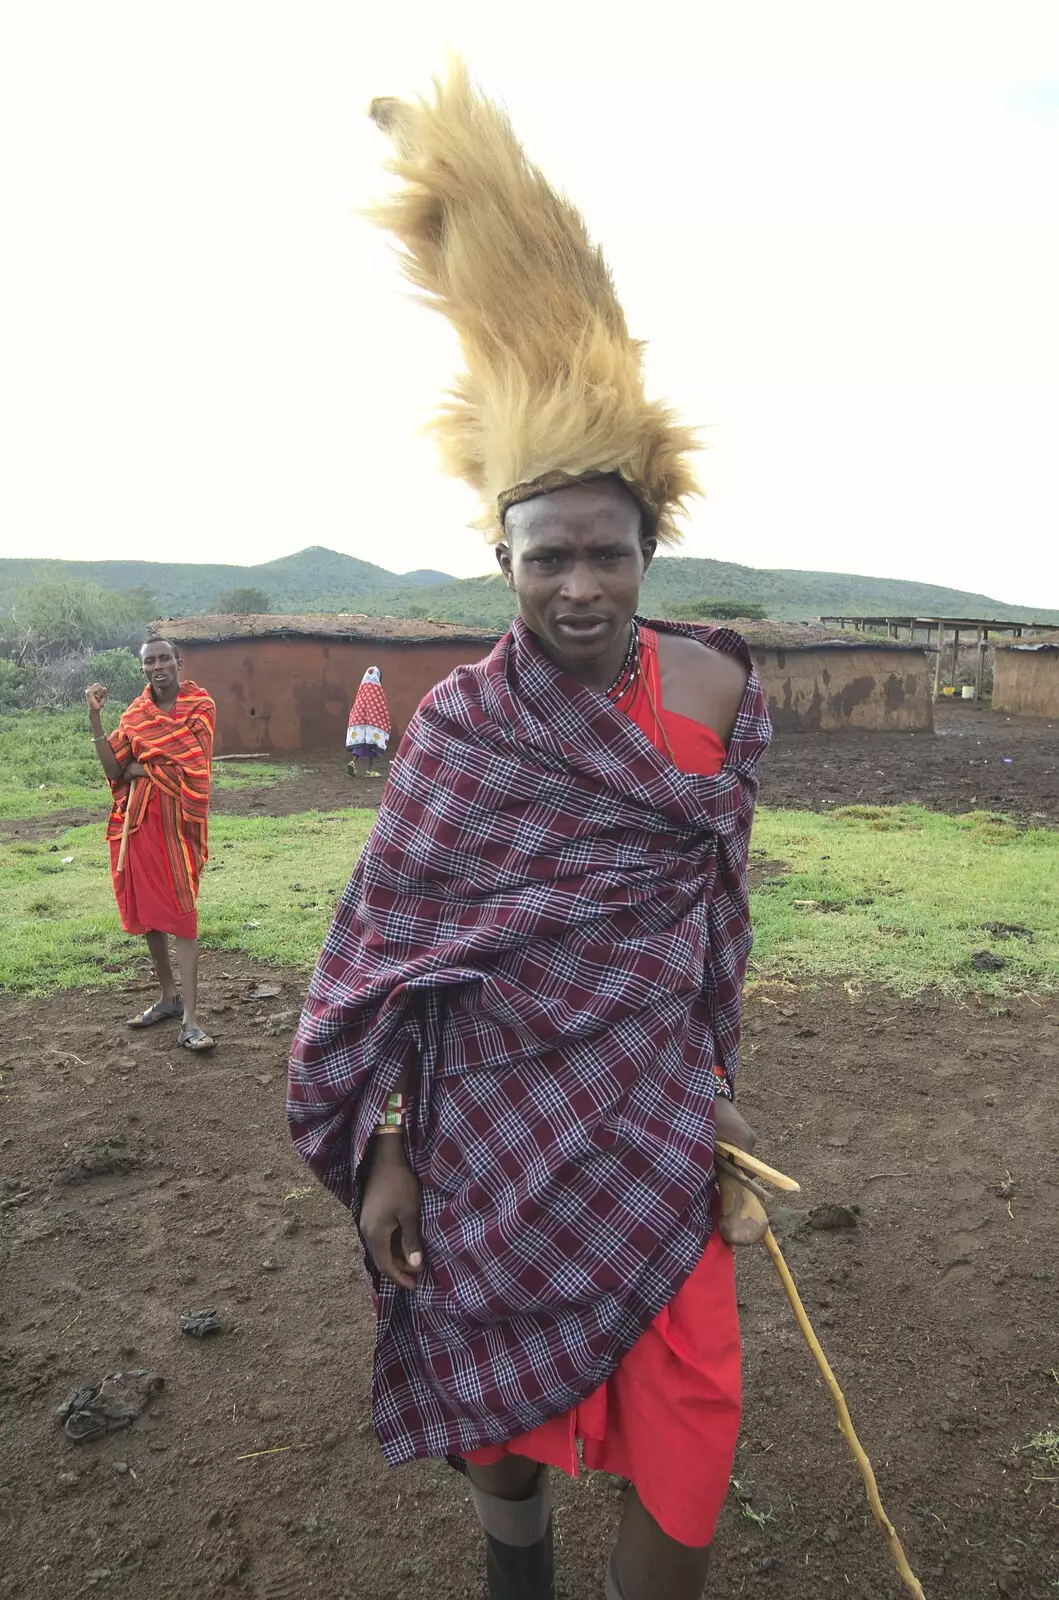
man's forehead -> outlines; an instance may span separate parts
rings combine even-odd
[[[152,640],[144,644],[141,648],[141,658],[145,659],[162,654],[168,654],[175,658],[177,654],[176,648],[171,642],[164,640]]]

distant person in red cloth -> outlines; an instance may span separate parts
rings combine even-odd
[[[391,729],[391,724],[387,700],[381,684],[381,674],[378,666],[371,666],[365,672],[351,710],[345,746],[352,756],[347,768],[351,775],[356,775],[358,758],[366,760],[366,776],[373,778],[382,777],[376,766],[377,754],[386,752]]]
[[[207,824],[216,711],[213,699],[191,680],[181,682],[179,653],[169,641],[151,640],[140,651],[147,686],[123,713],[116,731],[108,736],[102,730],[101,713],[109,695],[106,687],[97,683],[85,690],[94,744],[114,796],[107,828],[113,885],[123,931],[145,936],[161,989],[161,998],[127,1023],[130,1028],[145,1029],[170,1019],[181,1019],[178,1044],[194,1053],[213,1049],[215,1042],[199,1024],[196,1013],[198,964],[197,899],[202,868],[207,859]],[[173,936],[183,993],[178,993],[167,945]],[[127,835],[124,863],[119,871],[123,832]]]

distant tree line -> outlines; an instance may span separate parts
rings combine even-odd
[[[766,608],[760,604],[732,597],[718,598],[705,597],[686,603],[669,604],[666,608],[666,615],[675,620],[762,620],[768,616]]]
[[[144,587],[118,593],[85,580],[69,579],[49,574],[32,578],[14,592],[0,618],[0,710],[51,708],[76,702],[92,679],[106,682],[117,700],[129,701],[144,687],[137,651],[156,609],[155,599]]]

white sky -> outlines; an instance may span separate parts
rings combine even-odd
[[[422,90],[451,47],[462,50],[485,89],[505,101],[528,152],[581,207],[606,250],[634,332],[649,340],[649,384],[707,430],[706,501],[695,510],[684,552],[761,565],[841,570],[946,583],[1015,603],[1059,607],[1059,2],[1019,0],[774,0],[540,0],[517,6],[462,0],[128,0],[9,0],[0,10],[0,551],[8,555],[260,561],[320,543],[401,571],[426,565],[464,575],[490,568],[465,490],[441,477],[421,428],[457,361],[449,329],[411,302],[386,243],[356,213],[381,186],[386,144],[363,113],[373,94]]]

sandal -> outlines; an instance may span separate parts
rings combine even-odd
[[[185,1049],[197,1053],[209,1051],[215,1047],[216,1041],[199,1026],[191,1027],[185,1026],[181,1028],[178,1038],[178,1044]]]
[[[183,1001],[179,995],[170,1001],[159,1000],[136,1017],[128,1020],[126,1026],[131,1029],[140,1029],[152,1027],[163,1021],[176,1019],[183,1016]]]

